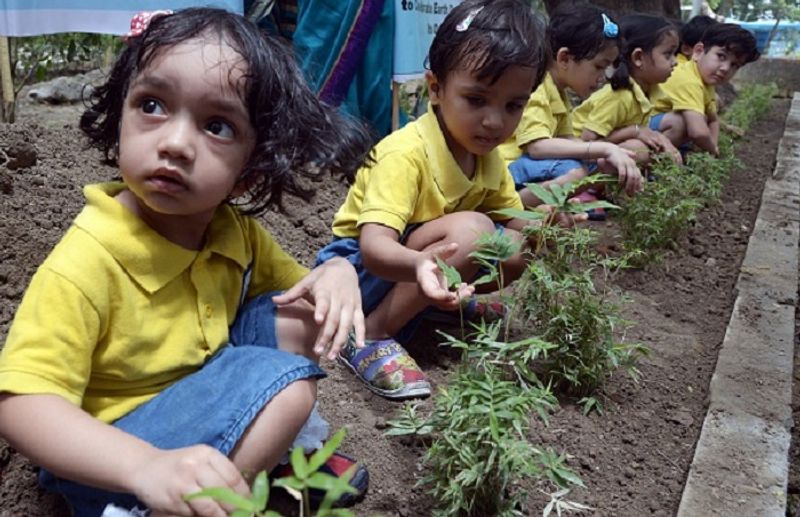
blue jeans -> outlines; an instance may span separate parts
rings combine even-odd
[[[515,189],[518,191],[524,188],[526,183],[538,183],[554,179],[564,175],[572,170],[581,168],[586,169],[584,162],[573,159],[535,159],[526,154],[524,154],[509,165],[509,169],[515,184]]]
[[[325,373],[312,361],[305,357],[278,350],[275,329],[276,307],[270,298],[278,292],[261,294],[243,306],[230,330],[229,343],[221,349],[199,370],[178,381],[147,402],[111,424],[162,449],[174,449],[200,444],[206,444],[228,455],[257,415],[275,395],[296,380],[325,377]],[[131,494],[114,493],[60,478],[43,469],[38,477],[43,488],[63,494],[76,517],[100,516],[109,503],[125,508],[146,507]]]

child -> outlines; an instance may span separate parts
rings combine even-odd
[[[701,39],[706,29],[717,22],[709,16],[705,15],[696,15],[680,27],[680,47],[677,56],[677,64],[681,65],[691,60],[694,47]]]
[[[677,148],[691,141],[701,149],[718,157],[719,122],[715,97],[715,86],[727,83],[742,66],[759,58],[755,39],[751,33],[736,24],[716,23],[707,29],[694,49],[692,60],[677,67],[670,77],[661,87],[662,93],[655,102],[655,114],[650,123],[651,128],[663,132]]]
[[[595,165],[590,166],[584,161],[595,160],[603,170],[619,176],[620,183],[629,194],[641,189],[641,174],[633,158],[634,153],[609,142],[584,142],[573,136],[571,113],[572,107],[566,95],[566,88],[570,88],[583,99],[603,84],[607,67],[616,61],[618,54],[618,26],[598,8],[588,4],[571,4],[566,7],[557,9],[551,17],[547,30],[552,60],[544,80],[530,96],[520,123],[513,135],[500,149],[506,161],[525,206],[536,206],[542,202],[525,187],[527,183],[542,182],[545,187],[552,182],[561,185],[584,178]]]
[[[573,111],[573,134],[588,142],[600,139],[617,144],[626,149],[637,152],[637,162],[643,165],[649,163],[652,153],[668,152],[680,163],[680,154],[671,142],[663,134],[649,129],[648,124],[652,112],[651,95],[670,75],[675,65],[675,52],[678,45],[677,31],[673,25],[663,18],[651,15],[635,14],[624,17],[621,22],[622,49],[617,67],[608,84],[593,94]]]
[[[186,502],[182,497],[207,487],[227,486],[244,495],[249,492],[245,478],[277,465],[308,418],[316,399],[316,379],[325,375],[315,362],[320,355],[335,356],[353,323],[362,341],[363,321],[355,271],[345,260],[330,261],[310,273],[280,249],[263,227],[227,203],[241,196],[249,203],[242,212],[256,214],[294,187],[292,173],[313,162],[320,170],[355,171],[370,146],[364,132],[319,103],[305,84],[290,52],[240,16],[216,9],[191,9],[135,19],[127,45],[81,120],[81,128],[119,167],[123,182],[86,186],[87,206],[35,274],[16,315],[0,359],[0,434],[14,447],[43,467],[40,482],[65,496],[75,515],[100,515],[109,502],[125,508],[143,504],[161,515],[223,514],[223,506],[207,498]]]
[[[496,147],[514,131],[528,97],[541,76],[545,56],[541,23],[528,6],[517,0],[466,0],[452,9],[438,29],[429,51],[430,70],[425,73],[432,105],[425,115],[382,140],[374,150],[375,163],[358,171],[355,183],[333,221],[334,240],[318,254],[318,263],[340,256],[349,258],[359,271],[366,322],[366,348],[349,341],[339,359],[376,393],[392,400],[429,395],[431,387],[415,362],[399,343],[414,329],[417,315],[429,306],[452,311],[474,291],[472,286],[463,285],[450,292],[434,259],[443,258],[467,280],[474,277],[479,267],[468,257],[479,234],[494,231],[498,223],[514,238],[520,240],[524,222],[497,214],[496,209],[523,208]],[[502,264],[506,280],[518,277],[525,266],[521,253]],[[467,312],[474,315],[487,308],[473,301]]]

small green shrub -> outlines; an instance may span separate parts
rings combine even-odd
[[[347,431],[340,429],[318,450],[307,459],[302,447],[294,448],[289,456],[294,475],[274,480],[273,486],[284,488],[300,502],[300,516],[311,516],[309,489],[313,488],[325,491],[325,496],[317,513],[317,517],[354,517],[353,512],[343,509],[331,509],[332,505],[343,493],[356,493],[356,489],[348,484],[356,465],[337,477],[317,470],[332,456],[343,440]],[[210,498],[234,507],[231,517],[281,517],[278,513],[267,509],[269,498],[269,485],[266,472],[261,471],[254,479],[250,498],[242,496],[227,487],[211,487],[183,497],[186,501],[199,498]]]

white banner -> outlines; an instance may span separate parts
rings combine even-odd
[[[437,29],[451,9],[458,4],[460,0],[395,0],[395,17],[393,81],[400,82],[423,77],[427,54]]]
[[[82,32],[116,34],[123,34],[129,31],[131,18],[138,12],[165,9],[177,9],[198,6],[218,7],[242,14],[243,8],[243,0],[9,0],[0,0],[0,36],[29,36],[65,32]]]

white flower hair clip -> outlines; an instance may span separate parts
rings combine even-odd
[[[481,6],[470,11],[467,15],[456,27],[456,31],[461,32],[467,31],[469,27],[478,13],[482,11],[484,7]]]

